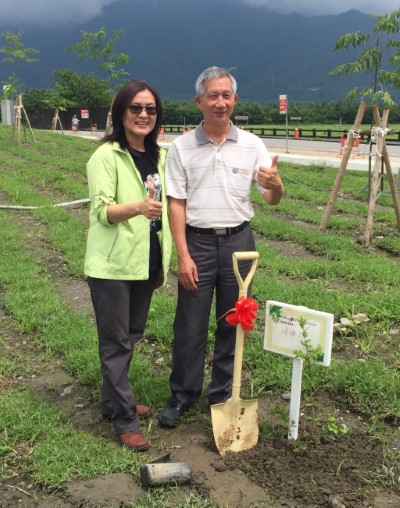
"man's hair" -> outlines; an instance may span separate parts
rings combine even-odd
[[[231,80],[232,88],[232,92],[236,95],[237,88],[237,84],[236,80],[227,69],[219,67],[213,66],[204,70],[198,77],[195,85],[196,95],[200,97],[200,98],[204,95],[205,91],[205,82],[211,79],[227,77]]]

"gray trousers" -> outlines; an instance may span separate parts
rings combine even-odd
[[[136,401],[128,379],[128,373],[135,343],[143,336],[151,299],[155,284],[157,273],[152,273],[147,281],[124,281],[101,279],[88,277],[87,281],[90,289],[96,320],[99,342],[99,353],[102,377],[101,408],[103,416],[110,418],[115,429],[118,434],[139,429],[140,421],[136,414]]]
[[[216,299],[216,319],[234,307],[238,297],[239,289],[233,269],[232,252],[255,251],[255,244],[251,228],[248,226],[239,233],[227,236],[216,236],[200,235],[187,230],[186,235],[189,252],[197,266],[199,278],[198,287],[196,291],[187,291],[179,283],[177,308],[174,324],[173,360],[170,382],[171,393],[188,407],[197,401],[202,392],[204,377],[205,356],[210,314],[214,292]],[[210,404],[220,403],[228,399],[231,394],[236,333],[236,327],[229,325],[223,317],[217,324],[215,339],[211,381],[208,390],[208,399]],[[251,263],[246,261],[239,264],[239,269],[243,279],[250,270]]]

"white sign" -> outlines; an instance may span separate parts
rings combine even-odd
[[[330,366],[333,332],[333,314],[317,311],[301,306],[296,306],[274,301],[266,301],[266,308],[264,349],[288,356],[294,357],[293,362],[290,404],[288,440],[296,440],[298,436],[301,394],[303,359],[299,354],[301,352],[305,354],[312,349],[317,355],[316,362],[326,366]]]
[[[264,349],[270,351],[292,357],[297,357],[299,351],[307,353],[307,347],[311,347],[315,351],[320,351],[320,357],[316,361],[324,366],[329,366],[331,361],[331,356],[333,332],[333,314],[317,311],[301,306],[296,306],[274,301],[266,301],[266,310],[264,344]],[[303,328],[299,325],[302,319],[305,324]]]

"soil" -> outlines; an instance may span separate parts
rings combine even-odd
[[[287,415],[290,402],[287,393],[277,397],[267,393],[259,399],[259,422],[268,417],[273,426],[270,439],[263,439],[252,449],[239,453],[229,453],[223,457],[217,451],[210,428],[209,410],[204,400],[191,410],[185,423],[174,429],[159,428],[157,421],[158,408],[154,408],[154,413],[148,424],[151,429],[151,450],[142,460],[146,462],[170,452],[172,462],[183,462],[189,465],[192,475],[190,484],[171,488],[166,492],[164,506],[176,506],[184,495],[194,490],[209,495],[217,507],[332,508],[379,508],[400,507],[400,479],[392,477],[391,463],[385,463],[382,442],[373,438],[370,432],[371,422],[345,408],[339,408],[329,393],[322,393],[310,403],[302,403],[298,440],[287,439],[288,423],[281,415]],[[29,359],[29,375],[22,373],[18,378],[8,379],[0,376],[0,393],[14,385],[26,386],[43,400],[58,405],[78,428],[104,436],[117,443],[117,439],[110,424],[101,420],[97,403],[89,389],[80,385],[62,369],[60,360],[55,357],[44,359],[29,339],[18,332],[10,316],[0,306],[0,322],[5,340],[0,346],[0,353],[10,356],[23,352]],[[23,466],[30,452],[27,444],[19,443],[14,450],[14,476],[0,478],[0,508],[31,507],[118,507],[131,506],[132,499],[138,499],[149,494],[132,475],[120,473],[67,484],[63,493],[54,494],[46,493],[33,484]],[[42,263],[57,290],[75,312],[93,312],[86,283],[68,276],[60,254],[51,250],[44,240],[40,230],[45,226],[30,217],[20,215],[21,226],[37,232],[31,237],[39,256],[38,261]],[[389,444],[393,448],[400,449],[398,428],[387,423],[387,433],[398,437]],[[287,255],[311,256],[294,244],[287,250],[287,244],[284,248]],[[326,424],[330,415],[335,415],[338,425],[329,433]],[[278,242],[269,242],[271,248],[282,248]],[[175,282],[172,274],[169,281],[172,287]]]

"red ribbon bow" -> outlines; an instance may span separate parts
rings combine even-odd
[[[235,326],[240,323],[241,327],[245,331],[253,330],[254,326],[253,320],[257,317],[255,311],[260,307],[255,300],[251,298],[246,298],[242,296],[238,300],[235,305],[235,309],[230,310],[233,313],[226,315],[226,320],[230,325]]]

